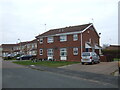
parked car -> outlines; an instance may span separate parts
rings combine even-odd
[[[36,58],[36,56],[32,55],[22,55],[22,56],[15,58],[18,60],[31,60]]]
[[[84,52],[82,53],[81,62],[82,64],[87,63],[92,64],[96,63],[100,63],[100,59],[98,55],[94,52]]]

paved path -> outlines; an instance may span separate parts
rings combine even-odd
[[[77,64],[74,64],[66,66],[58,67],[60,68],[69,69],[67,70],[81,71],[89,72],[93,73],[102,74],[109,75],[115,71],[118,70],[118,62],[100,62],[102,63],[91,65],[81,65],[81,63]]]
[[[23,66],[11,63],[7,61],[3,61],[3,88],[117,88],[118,86],[119,85],[115,84],[99,81],[94,80],[96,79],[91,80],[86,78],[79,77],[74,75],[76,73],[72,71],[73,72],[67,70],[67,72],[66,71],[62,69],[60,69],[54,68],[56,69],[51,68],[42,67],[34,66],[38,68],[34,68],[39,70],[30,69],[30,68]],[[82,76],[85,76],[94,77],[94,74],[91,75],[93,76],[90,76],[86,73],[78,73]],[[57,73],[57,71],[53,73],[54,70],[57,70],[63,73]],[[113,82],[117,80],[114,77],[114,80],[112,79]],[[45,69],[46,68],[46,70],[42,70]],[[51,69],[51,71],[47,71],[50,70]],[[67,73],[65,74],[64,74],[65,72]],[[76,75],[78,75],[77,72]],[[110,77],[109,80],[111,80]],[[34,67],[33,65],[32,67]],[[41,72],[40,70],[41,68]]]

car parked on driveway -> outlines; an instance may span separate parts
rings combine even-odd
[[[100,59],[98,55],[94,52],[84,52],[82,53],[81,62],[82,64],[87,63],[92,64],[96,63],[100,63]]]

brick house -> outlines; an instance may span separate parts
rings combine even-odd
[[[37,55],[37,39],[33,39],[35,40],[29,41],[25,44],[23,52],[24,50],[25,54],[30,55]]]
[[[1,45],[2,49],[2,56],[5,57],[9,54],[12,54],[14,56],[18,54],[27,55],[36,55],[37,53],[37,40],[35,39],[31,41],[22,42],[15,44],[3,44]]]
[[[5,57],[9,54],[10,54],[14,53],[13,49],[14,51],[13,47],[18,46],[15,44],[3,44],[1,45],[2,51],[2,56]]]
[[[81,59],[81,53],[85,51],[95,51],[98,55],[101,50],[101,47],[99,45],[99,40],[100,38],[97,32],[92,23],[90,23],[88,24],[81,25],[75,26],[71,26],[63,28],[53,29],[46,32],[37,36],[36,35],[37,43],[37,58],[40,59],[53,59],[57,61],[63,60],[70,61],[80,61]]]

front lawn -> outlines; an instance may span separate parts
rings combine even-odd
[[[39,65],[51,67],[58,67],[67,65],[81,63],[79,62],[75,62],[61,61],[42,61],[38,62],[26,61],[14,61],[13,63],[24,65]]]

